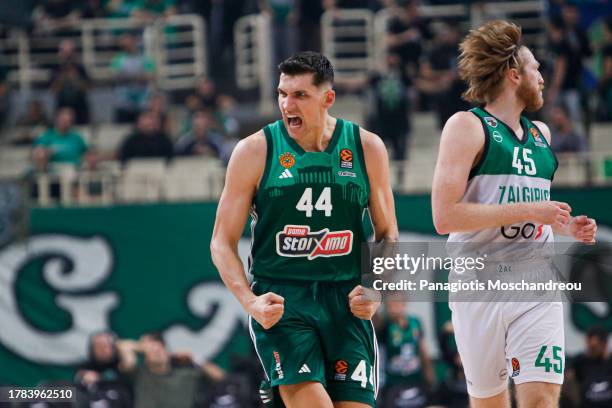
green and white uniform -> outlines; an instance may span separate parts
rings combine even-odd
[[[563,354],[564,346],[562,305],[558,302],[530,302],[470,301],[464,302],[450,302],[457,343],[464,367],[470,395],[479,398],[492,397],[507,387],[507,378],[511,376],[516,383],[538,381],[562,384],[563,376]],[[486,204],[504,204],[550,200],[550,187],[557,165],[557,161],[547,141],[536,125],[523,116],[520,120],[524,136],[519,140],[512,129],[484,109],[476,108],[471,110],[481,121],[485,135],[485,144],[482,156],[472,171],[462,202]],[[551,276],[550,261],[547,257],[554,238],[551,226],[532,221],[471,232],[451,233],[448,240],[449,253],[460,250],[461,243],[469,243],[469,249],[489,254],[486,278],[515,281],[517,276],[538,276]],[[476,274],[450,274],[449,281],[477,279]],[[500,259],[504,260],[503,267],[496,276]],[[496,269],[491,275],[491,267]]]
[[[272,386],[315,380],[324,384],[333,400],[358,401],[374,405],[377,373],[375,336],[371,323],[354,317],[349,310],[348,294],[360,281],[361,245],[367,240],[363,228],[363,219],[369,200],[369,184],[358,125],[339,119],[328,146],[324,152],[306,152],[289,136],[282,120],[264,127],[267,146],[266,166],[251,210],[253,242],[249,268],[254,277],[253,292],[258,295],[272,291],[285,298],[283,318],[274,326],[266,331],[254,320],[250,319],[251,334],[264,369]]]

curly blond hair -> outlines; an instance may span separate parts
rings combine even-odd
[[[471,30],[464,40],[459,44],[460,52],[458,65],[460,78],[467,82],[468,88],[462,95],[466,101],[474,103],[487,103],[492,101],[501,93],[504,76],[508,69],[513,68],[521,69],[521,61],[519,55],[522,33],[520,27],[510,22],[502,20],[493,20],[474,30]]]

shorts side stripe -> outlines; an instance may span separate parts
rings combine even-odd
[[[270,381],[270,378],[268,374],[265,366],[261,358],[257,347],[257,343],[255,335],[252,326],[252,318],[249,314],[248,319],[249,333],[255,349],[257,355],[264,372],[267,381]]]
[[[373,324],[371,320],[370,319],[370,323],[372,328],[373,337],[374,353],[374,364],[375,368],[374,373],[374,398],[376,399],[378,395],[378,387],[379,369],[378,348],[378,344],[375,329]]]

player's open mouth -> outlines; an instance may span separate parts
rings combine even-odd
[[[290,128],[297,128],[301,127],[302,123],[302,119],[296,116],[287,116],[287,121]]]

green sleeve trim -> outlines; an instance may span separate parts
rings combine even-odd
[[[490,146],[490,139],[488,130],[487,126],[484,121],[483,117],[482,117],[477,113],[476,109],[470,110],[474,115],[478,117],[481,123],[483,128],[485,141],[484,142],[484,147],[483,152],[479,160],[476,164],[470,171],[469,175],[468,180],[470,180],[479,173],[482,168],[487,157]]]
[[[366,189],[369,197],[370,191],[370,183],[366,165],[364,153],[361,139],[360,134],[360,128],[357,124],[353,124],[353,130],[355,143],[360,164],[362,169],[364,173],[364,178],[366,185]]]
[[[541,137],[547,145],[550,152],[553,158],[555,163],[555,167],[553,171],[553,173],[551,177],[551,182],[552,182],[554,178],[554,174],[555,174],[559,166],[559,162],[557,157],[550,144],[546,138],[544,136],[540,128],[533,122],[526,118],[525,118],[528,123],[528,125],[533,125],[539,133]],[[531,134],[528,136],[532,137]]]
[[[273,150],[274,148],[272,134],[269,125],[268,125],[263,128],[265,136],[267,148],[266,151],[266,161],[264,171],[257,190],[261,190],[261,188],[265,187],[267,180],[269,176],[272,160]]]

